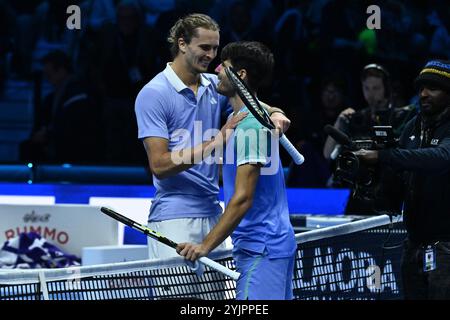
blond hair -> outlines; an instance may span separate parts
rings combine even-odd
[[[196,14],[190,14],[180,19],[174,24],[170,30],[167,40],[170,45],[170,50],[173,57],[177,55],[179,50],[178,43],[178,38],[183,38],[188,45],[191,41],[192,37],[197,36],[197,32],[196,29],[200,27],[209,30],[216,31],[220,31],[219,24],[210,17],[204,14],[194,13]]]

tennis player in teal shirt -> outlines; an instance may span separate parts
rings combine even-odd
[[[200,257],[205,256],[231,234],[233,245],[233,258],[235,259],[237,271],[241,274],[236,286],[236,299],[241,300],[292,300],[292,282],[296,247],[295,236],[289,218],[283,171],[278,152],[278,137],[260,124],[250,112],[247,117],[242,120],[231,134],[224,153],[223,175],[225,200],[226,205],[224,213],[217,224],[204,239],[202,244],[182,243],[177,246],[177,253],[193,261]],[[223,69],[231,65],[254,93],[262,85],[269,81],[274,62],[273,55],[267,47],[258,42],[235,42],[224,47],[221,56],[222,63],[217,69],[219,81],[217,88],[218,92],[229,97],[235,115],[239,113],[248,111],[230,83]]]

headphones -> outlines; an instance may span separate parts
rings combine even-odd
[[[380,71],[382,75],[382,79],[384,87],[385,92],[385,96],[386,96],[388,100],[390,106],[392,103],[392,87],[390,75],[388,71],[382,66],[378,64],[374,63],[370,64],[369,64],[364,67],[361,73],[361,80],[363,80],[368,70],[372,70],[372,69]]]

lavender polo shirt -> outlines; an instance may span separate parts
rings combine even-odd
[[[192,147],[208,140],[220,130],[221,112],[227,112],[227,98],[218,94],[216,88],[218,80],[216,75],[210,74],[201,74],[201,83],[198,89],[197,95],[181,81],[168,63],[164,71],[157,75],[140,90],[135,102],[135,109],[138,127],[138,138],[157,137],[169,140],[169,151]],[[156,191],[155,197],[150,208],[149,221],[159,221],[180,218],[208,217],[217,215],[222,212],[218,198],[219,189],[218,182],[218,165],[209,158],[187,170],[167,178],[161,179],[153,176],[153,180]]]

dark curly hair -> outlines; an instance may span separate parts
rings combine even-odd
[[[256,90],[262,86],[267,86],[271,81],[274,63],[274,58],[270,49],[260,42],[250,41],[241,41],[239,42],[234,42],[229,44],[224,47],[221,53],[221,61],[229,60],[235,70],[246,69],[248,76],[247,84],[252,90]]]

